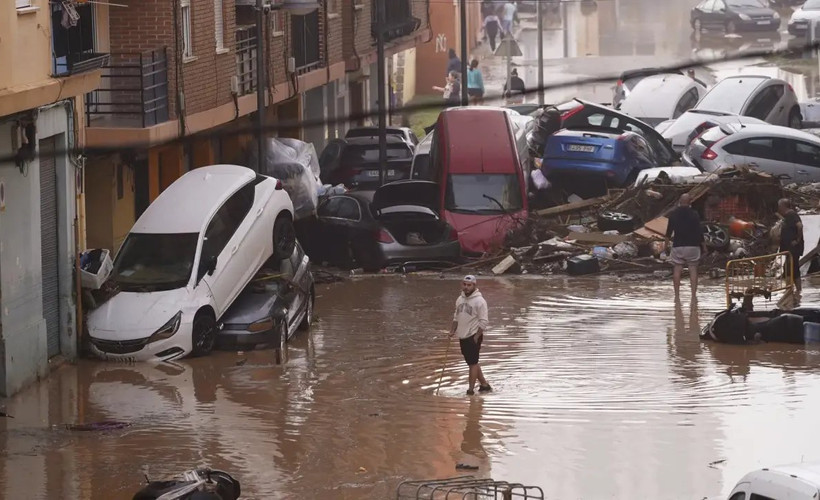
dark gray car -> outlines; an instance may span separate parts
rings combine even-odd
[[[217,336],[217,348],[230,350],[248,348],[260,345],[272,345],[277,346],[291,338],[298,329],[309,330],[312,316],[315,296],[313,276],[310,267],[310,260],[298,243],[291,257],[282,261],[279,269],[263,269],[244,290],[221,319],[222,326]]]

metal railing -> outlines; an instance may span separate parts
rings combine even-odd
[[[373,0],[372,13],[373,17],[371,25],[372,36],[378,39],[378,29],[384,30],[385,41],[389,41],[409,35],[418,30],[421,25],[421,20],[412,16],[412,11],[411,0],[395,0],[390,2],[386,2],[384,6],[385,11],[384,14],[385,20],[383,24],[378,22],[376,18],[376,2],[381,0]]]
[[[254,92],[257,87],[256,75],[257,63],[256,61],[258,42],[256,26],[242,26],[237,28],[235,33],[236,51],[236,73],[238,80],[238,95],[245,95]]]
[[[169,120],[168,77],[168,66],[167,49],[163,47],[155,50],[141,53],[112,53],[108,62],[103,68],[101,88],[89,93],[86,100],[86,118],[88,126],[149,127]]]

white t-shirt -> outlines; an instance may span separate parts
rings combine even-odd
[[[507,2],[504,6],[503,11],[503,19],[506,21],[513,21],[516,10],[516,5],[511,2]]]

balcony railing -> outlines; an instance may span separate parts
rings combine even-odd
[[[163,48],[143,53],[111,53],[109,62],[103,68],[101,88],[89,93],[86,100],[86,118],[89,127],[149,127],[169,120],[168,79],[168,69],[167,48]]]
[[[322,37],[320,32],[319,15],[318,10],[306,15],[291,15],[292,31],[292,43],[291,45],[297,74],[303,74],[318,68],[322,67],[323,59],[322,49],[323,45]]]
[[[255,26],[243,26],[237,28],[235,33],[236,49],[236,73],[238,81],[238,95],[245,95],[254,92],[257,87],[256,81],[257,65],[256,59],[257,55],[257,34]]]
[[[385,11],[385,20],[384,24],[380,24],[376,18],[376,2],[382,0],[373,0],[372,10],[373,16],[371,25],[373,38],[377,38],[379,28],[384,30],[385,41],[389,41],[409,35],[418,30],[421,24],[421,20],[412,16],[412,11],[411,0],[395,0],[384,3]]]

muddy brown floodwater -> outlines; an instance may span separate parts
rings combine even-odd
[[[239,478],[246,498],[283,499],[288,498],[391,499],[400,480],[455,476],[457,462],[480,466],[477,475],[541,486],[549,498],[719,498],[746,471],[760,466],[820,458],[818,350],[786,345],[743,347],[700,343],[698,329],[723,304],[720,286],[706,283],[697,308],[687,298],[676,308],[668,282],[614,279],[483,279],[479,284],[491,308],[491,327],[481,356],[485,373],[496,392],[466,398],[466,370],[455,346],[447,353],[447,333],[459,279],[375,277],[320,287],[316,309],[319,319],[310,333],[295,337],[288,350],[289,362],[277,367],[269,350],[242,354],[221,352],[208,357],[166,365],[122,365],[85,360],[59,370],[42,383],[7,401],[5,411],[15,418],[0,418],[0,498],[41,498],[128,499],[147,476],[159,479],[202,464],[225,470]],[[100,432],[70,432],[62,424],[125,420],[130,428]],[[807,282],[803,304],[820,304],[820,294]],[[448,358],[440,394],[434,395],[444,358]]]

